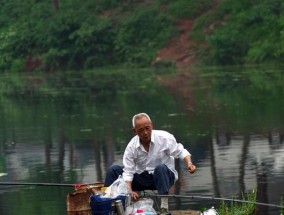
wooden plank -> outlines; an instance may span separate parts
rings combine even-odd
[[[190,210],[173,210],[175,211],[170,211],[171,213],[171,215],[200,215],[201,213],[200,211]]]

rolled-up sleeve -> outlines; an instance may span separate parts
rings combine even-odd
[[[181,153],[179,158],[182,159],[183,159],[187,156],[189,155],[190,156],[192,155],[187,151],[189,150],[183,149]]]
[[[185,157],[189,155],[190,157],[191,155],[188,150],[184,148],[184,147],[181,143],[177,143],[177,142],[174,136],[172,135],[170,135],[170,138],[168,140],[168,147],[170,155],[176,158],[184,159]]]

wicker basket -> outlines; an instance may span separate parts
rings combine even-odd
[[[90,205],[90,197],[95,194],[100,194],[101,192],[101,188],[103,187],[103,183],[99,183],[88,184],[76,185],[75,188],[75,192],[67,194],[66,200],[67,206],[67,214],[70,215],[92,215],[92,211]]]

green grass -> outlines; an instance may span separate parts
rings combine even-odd
[[[256,192],[254,189],[253,191],[243,196],[242,200],[246,202],[234,202],[227,203],[224,201],[221,202],[220,206],[217,210],[219,214],[220,215],[251,215],[255,214],[256,208],[256,204],[252,203],[255,202],[256,202]]]

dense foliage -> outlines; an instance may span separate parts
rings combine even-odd
[[[67,69],[87,69],[97,67],[115,65],[133,65],[146,66],[150,64],[158,50],[168,41],[175,32],[175,22],[177,18],[188,17],[194,17],[210,6],[210,0],[203,0],[198,3],[194,1],[182,0],[172,2],[164,0],[152,1],[99,0],[89,0],[82,2],[78,0],[44,0],[32,1],[9,0],[2,3],[0,10],[0,53],[2,57],[0,61],[0,67],[4,70],[22,71],[23,67],[25,70],[42,69],[48,70]],[[203,8],[202,4],[208,5]]]
[[[1,2],[0,15],[0,70],[5,71],[10,70],[15,71],[32,70],[36,69],[53,70],[86,69],[117,65],[133,65],[146,66],[150,65],[158,50],[166,44],[172,36],[178,33],[175,28],[177,20],[185,18],[195,19],[199,17],[195,23],[195,33],[205,46],[204,51],[200,48],[204,62],[211,64],[236,64],[272,61],[281,61],[284,54],[284,36],[283,32],[284,20],[283,12],[284,3],[280,0],[249,0],[241,1],[225,0],[221,1],[205,0],[196,1],[192,0],[158,0],[154,1],[116,0],[88,0],[84,1],[74,0],[8,0]]]
[[[2,3],[0,11],[0,36],[1,40],[0,45],[0,53],[2,57],[0,65],[3,69],[21,70],[24,65],[27,70],[41,67],[49,70],[60,69],[82,69],[126,63],[145,65],[150,63],[157,49],[164,45],[165,41],[169,39],[173,31],[173,26],[172,21],[164,12],[159,10],[158,5],[142,5],[138,7],[132,8],[134,6],[118,0],[107,1],[95,0],[91,0],[82,2],[78,0],[59,0],[58,5],[54,5],[56,1],[49,1],[45,0],[37,1],[29,0],[25,1],[15,0],[10,0]]]
[[[284,55],[284,3],[280,0],[242,0],[238,1],[230,0],[222,0],[216,7],[216,9],[205,17],[201,17],[195,26],[199,36],[201,27],[210,26],[209,31],[207,31],[203,38],[209,44],[206,57],[207,63],[213,64],[212,63],[224,65],[251,63],[276,62],[282,62]]]

